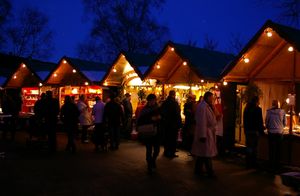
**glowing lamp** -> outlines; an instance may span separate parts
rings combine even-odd
[[[66,64],[68,62],[65,60],[63,60],[63,63]]]
[[[23,63],[22,66],[24,68],[27,66]]]
[[[54,77],[57,77],[57,75],[58,74],[54,73]]]
[[[273,35],[271,31],[267,31],[267,33],[266,31],[267,37],[272,37],[272,35]]]
[[[42,86],[44,85],[41,83],[39,83],[40,88]]]
[[[291,45],[289,48],[288,46],[288,51],[290,52],[294,51],[294,49]]]
[[[14,79],[18,78],[17,77],[16,74],[13,78]]]
[[[77,72],[74,68],[72,72],[75,73]]]
[[[204,83],[204,80],[202,78],[201,83]]]
[[[224,81],[223,84],[224,86],[228,85],[228,82]]]
[[[185,61],[184,60],[183,65],[187,65],[187,62]]]
[[[156,68],[159,69],[160,69],[160,65],[157,65]]]
[[[118,71],[114,68],[113,71],[115,73]]]
[[[174,48],[172,46],[171,51],[174,51]]]
[[[245,63],[249,63],[250,61],[250,59],[249,58],[245,58],[244,56],[243,60]]]
[[[86,87],[88,85],[90,84],[87,82],[85,82]]]

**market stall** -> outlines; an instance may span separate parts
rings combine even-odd
[[[272,100],[276,99],[280,101],[288,115],[288,125],[285,129],[286,138],[294,138],[287,141],[291,148],[284,147],[282,155],[290,157],[283,162],[299,165],[299,158],[293,157],[298,147],[299,141],[291,144],[290,142],[299,140],[298,134],[299,133],[298,119],[298,115],[300,103],[298,99],[295,100],[295,95],[299,92],[300,72],[299,68],[300,64],[299,58],[300,44],[299,35],[300,37],[300,31],[296,29],[278,24],[271,21],[267,21],[240,53],[236,58],[223,72],[223,81],[239,83],[236,89],[240,107],[237,107],[238,115],[236,130],[236,140],[240,143],[244,144],[242,115],[245,103],[242,102],[242,98],[245,87],[249,82],[256,84],[261,90],[263,94],[261,98],[261,107],[265,118],[266,110],[271,107]],[[261,140],[259,157],[264,159],[268,158],[264,152],[268,149],[266,143]]]
[[[148,80],[142,81],[143,75],[145,72],[154,61],[156,57],[155,55],[138,54],[134,53],[126,52],[121,52],[118,56],[110,68],[103,80],[103,86],[112,87],[117,87],[121,88],[122,94],[129,93],[131,94],[131,100],[134,112],[139,102],[146,98],[145,96],[151,91],[154,85],[153,80]]]
[[[145,74],[145,79],[155,79],[157,88],[161,89],[161,93],[164,99],[168,93],[168,91],[172,89],[176,91],[178,100],[182,107],[185,102],[188,94],[192,93],[195,94],[198,99],[203,96],[205,92],[210,90],[215,92],[219,92],[221,86],[219,79],[220,74],[224,67],[233,59],[233,55],[223,53],[215,51],[211,51],[206,49],[194,47],[186,45],[169,42],[162,51],[157,59]]]
[[[72,58],[66,56],[61,59],[56,67],[48,76],[45,80],[44,84],[45,88],[56,88],[57,93],[57,97],[59,98],[60,105],[62,105],[64,101],[64,97],[67,95],[74,96],[76,102],[81,94],[85,94],[87,98],[90,108],[95,104],[95,96],[101,96],[103,93],[100,83],[102,79],[106,72],[106,65],[99,63]]]

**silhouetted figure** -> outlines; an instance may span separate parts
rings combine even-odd
[[[45,124],[45,128],[48,135],[48,140],[49,148],[50,152],[56,152],[56,135],[57,123],[59,111],[59,101],[56,99],[52,97],[52,91],[47,91],[46,93],[46,97],[43,108],[44,112]]]
[[[61,119],[64,124],[64,127],[66,132],[68,136],[68,142],[66,147],[66,151],[75,152],[76,152],[76,146],[74,141],[74,137],[78,126],[78,118],[80,114],[78,109],[75,103],[74,104],[70,96],[67,95],[65,98],[64,104],[61,109]]]
[[[105,145],[105,139],[104,135],[105,133],[105,129],[103,121],[103,116],[105,104],[103,103],[101,98],[97,96],[95,99],[96,100],[96,104],[94,105],[92,110],[92,114],[94,117],[95,130],[94,131],[93,138],[95,146],[95,150],[98,151],[99,149],[99,145],[100,145],[102,150],[105,150],[106,146]]]
[[[187,101],[184,105],[184,110],[185,120],[183,128],[183,147],[190,152],[192,144],[194,135],[196,121],[195,118],[195,114],[197,105],[196,100],[196,96],[192,94],[191,93],[188,97]]]
[[[161,107],[162,121],[162,123],[164,131],[164,156],[171,158],[177,157],[179,156],[174,153],[176,153],[177,141],[178,131],[181,127],[182,125],[179,105],[175,99],[176,94],[175,91],[171,90],[168,97],[167,98],[163,103]]]
[[[262,114],[262,110],[259,106],[259,98],[258,96],[254,96],[251,101],[247,104],[244,110],[243,120],[244,124],[244,128],[246,143],[246,166],[250,168],[254,168],[256,167],[257,149],[259,134],[264,134],[264,130]]]
[[[32,122],[34,127],[31,127],[36,130],[29,130],[32,131],[36,131],[35,135],[36,134],[37,134],[41,136],[45,136],[45,124],[44,126],[45,121],[44,116],[45,116],[44,112],[47,112],[43,110],[43,106],[45,105],[46,95],[45,93],[42,93],[39,100],[36,101],[34,107],[34,122]]]
[[[82,128],[81,141],[83,143],[88,143],[88,129],[92,124],[92,118],[89,106],[87,102],[86,97],[85,95],[80,95],[79,100],[77,104],[78,109],[80,113],[79,120],[79,122]]]
[[[110,136],[110,149],[115,150],[119,148],[120,138],[120,131],[123,115],[123,111],[121,106],[118,102],[117,104],[115,97],[112,96],[110,101],[107,103],[106,104],[104,108],[104,121]]]
[[[140,113],[139,117],[137,120],[137,126],[143,125],[152,124],[156,127],[157,131],[156,135],[150,136],[145,138],[141,138],[144,143],[146,147],[146,159],[148,167],[148,172],[151,173],[152,169],[156,168],[156,161],[158,154],[159,156],[160,144],[160,131],[158,126],[161,118],[160,113],[155,94],[149,94],[147,97],[147,103],[143,108]]]
[[[195,134],[191,153],[196,156],[195,168],[194,171],[196,175],[204,175],[203,167],[204,165],[206,170],[206,174],[210,177],[214,177],[215,175],[213,170],[212,161],[212,157],[217,156],[216,137],[215,133],[216,131],[217,120],[216,118],[213,106],[213,94],[210,92],[205,92],[203,100],[197,107],[196,114],[195,113],[196,123]]]
[[[124,132],[125,138],[129,139],[131,134],[132,128],[132,120],[133,110],[131,100],[131,96],[128,92],[127,94],[126,92],[124,100],[123,99],[122,103],[124,110]]]

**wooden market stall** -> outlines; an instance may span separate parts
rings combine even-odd
[[[190,46],[171,42],[168,42],[154,63],[145,74],[145,79],[155,79],[157,85],[159,85],[162,90],[163,98],[167,95],[168,91],[172,89],[176,90],[179,103],[184,103],[187,95],[191,93],[195,94],[198,98],[204,94],[207,90],[215,90],[219,93],[219,80],[220,74],[224,67],[232,60],[234,56],[220,52]]]
[[[144,74],[149,67],[155,61],[156,55],[152,55],[142,54],[127,52],[121,52],[116,59],[104,77],[102,82],[103,86],[112,87],[116,87],[121,88],[122,94],[129,93],[131,94],[131,100],[134,112],[140,100],[147,98],[146,97],[147,92],[152,91],[152,87],[154,86],[153,81],[149,80],[142,80]]]
[[[267,109],[271,107],[271,103],[273,99],[278,99],[282,105],[287,105],[286,100],[289,96],[289,94],[298,94],[300,89],[299,87],[300,77],[300,30],[275,23],[271,21],[267,21],[235,59],[222,73],[224,81],[237,83],[237,97],[240,99],[246,84],[253,82],[262,90],[263,94],[261,100],[261,104],[264,118]],[[298,130],[298,118],[294,120],[294,125],[286,127],[286,139],[292,137],[292,139],[284,140],[282,162],[300,166],[300,159],[296,154],[300,147],[300,137],[297,136]],[[239,101],[237,111],[236,140],[240,143],[244,143],[242,118],[243,110],[245,104]],[[268,147],[266,143],[267,139],[265,136],[260,142],[259,158],[268,159],[267,155]],[[298,99],[296,99],[295,107],[291,106],[284,107],[284,108],[288,114],[294,111],[298,115],[300,103]],[[287,143],[293,140],[294,142],[287,145]]]
[[[48,76],[45,80],[44,84],[44,88],[55,87],[57,96],[59,99],[61,105],[63,104],[64,98],[67,95],[74,96],[76,102],[81,94],[85,94],[87,97],[89,105],[91,108],[95,103],[94,97],[103,95],[102,89],[100,85],[100,81],[101,81],[106,72],[107,66],[103,64],[95,62],[72,58],[64,56],[53,70]]]

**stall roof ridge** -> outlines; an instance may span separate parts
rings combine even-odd
[[[247,51],[252,47],[259,38],[260,35],[264,32],[266,28],[270,28],[272,29],[283,39],[294,46],[299,52],[300,50],[300,29],[298,29],[281,24],[274,22],[271,20],[267,20],[264,24],[256,33],[246,45],[240,52],[223,70],[220,77],[224,77],[232,70],[239,60],[244,54]]]
[[[220,79],[220,75],[225,67],[233,60],[235,56],[232,54],[225,53],[223,52],[210,50],[203,48],[196,47],[182,44],[171,42],[169,42],[168,46],[174,47],[176,52],[186,61],[188,62],[190,66],[198,72],[198,74],[206,79],[214,80],[218,80]]]

